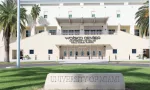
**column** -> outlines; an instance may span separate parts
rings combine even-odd
[[[84,35],[84,26],[82,25],[80,25],[80,35]]]
[[[47,30],[47,26],[45,24],[44,28],[44,32],[48,31]]]
[[[106,24],[104,25],[103,26],[103,32],[102,30],[103,34],[108,34],[108,29]]]
[[[134,24],[133,22],[130,26],[130,34],[134,35],[134,30],[135,32],[134,28]]]
[[[92,59],[92,53],[91,44],[90,47],[90,59]]]
[[[62,33],[61,26],[57,25],[57,32],[56,30],[57,34],[58,35],[62,35]]]
[[[116,32],[117,34],[119,30],[120,32],[121,26],[119,22],[118,21],[118,26]]]
[[[31,36],[35,35],[36,24],[35,26],[34,24],[31,28]]]

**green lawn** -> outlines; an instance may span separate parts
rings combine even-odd
[[[146,68],[136,67],[130,67],[122,66],[124,67],[119,66],[115,66],[97,65],[69,65],[65,66],[60,66],[42,67],[27,68],[17,69],[10,69],[0,70],[0,90],[36,90],[43,87],[46,77],[47,74],[50,73],[123,73],[126,85],[126,87],[131,89],[132,90],[150,90],[150,67]]]

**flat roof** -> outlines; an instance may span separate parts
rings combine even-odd
[[[106,23],[108,19],[108,17],[103,17],[95,18],[97,17],[85,18],[84,17],[78,18],[62,18],[58,17],[60,18],[57,17],[56,19],[59,24],[64,23]]]
[[[108,3],[117,3],[120,2],[118,3],[124,2],[128,2],[135,3],[133,2],[139,3],[143,3],[147,1],[148,0],[20,0],[22,4],[25,3],[97,3],[101,2]]]

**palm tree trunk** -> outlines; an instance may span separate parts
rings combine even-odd
[[[7,30],[3,32],[4,42],[4,51],[5,55],[4,60],[6,62],[10,62],[9,57],[9,51],[10,37],[10,31],[9,33],[10,30],[8,28]]]

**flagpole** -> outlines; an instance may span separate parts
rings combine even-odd
[[[150,26],[149,28],[149,59],[150,57]],[[150,0],[147,1],[149,1],[148,3],[149,7],[148,5],[149,9],[149,16],[150,14]],[[150,25],[150,16],[149,18],[149,27]]]
[[[17,0],[17,68],[20,68],[20,0]]]

